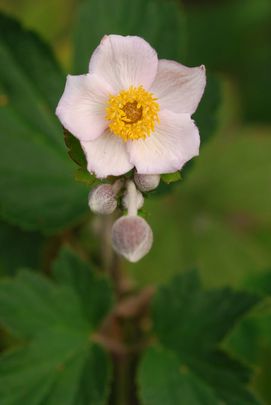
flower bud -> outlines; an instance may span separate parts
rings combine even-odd
[[[115,194],[111,185],[109,184],[103,184],[97,186],[90,191],[88,201],[90,209],[92,212],[105,215],[109,215],[110,214],[116,209],[117,205],[117,201],[115,197]]]
[[[136,206],[137,210],[141,209],[143,207],[144,203],[144,198],[141,192],[137,190],[136,191]],[[128,209],[128,192],[126,191],[123,197],[122,202],[123,205],[125,209]]]
[[[117,220],[114,224],[112,228],[112,245],[115,251],[119,254],[123,256],[131,262],[137,262],[148,253],[151,248],[153,241],[153,234],[151,229],[147,222],[143,218],[136,216],[123,216]]]
[[[140,191],[145,192],[153,190],[158,187],[160,180],[160,175],[154,174],[140,174],[136,173],[134,176],[134,180],[137,186]]]

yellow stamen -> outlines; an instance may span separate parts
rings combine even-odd
[[[142,138],[144,139],[152,133],[156,123],[159,123],[159,118],[158,114],[160,107],[152,93],[146,91],[142,86],[136,87],[131,86],[128,90],[124,90],[115,96],[110,96],[106,112],[106,119],[109,120],[109,127],[114,134],[121,137],[126,141],[129,140],[134,140]]]

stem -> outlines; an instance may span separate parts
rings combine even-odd
[[[117,179],[112,186],[113,191],[115,195],[115,196],[119,193],[122,188],[124,184],[124,183],[123,179]]]
[[[113,251],[111,243],[111,231],[114,220],[114,219],[113,215],[109,215],[101,218],[102,222],[101,243],[101,255],[103,268],[105,272],[109,274],[110,278],[111,276],[111,270],[113,259],[114,252]]]
[[[137,214],[137,190],[135,185],[133,181],[129,180],[127,183],[127,187],[128,203],[127,201],[128,209],[128,216],[136,216]]]
[[[101,252],[103,260],[104,269],[112,281],[116,295],[116,306],[106,319],[101,328],[93,338],[108,350],[113,360],[114,369],[113,381],[109,405],[138,405],[135,384],[135,379],[136,367],[140,354],[146,345],[146,337],[141,325],[141,320],[145,318],[148,311],[148,305],[154,290],[151,289],[135,292],[134,285],[129,282],[122,270],[120,257],[113,251],[111,243],[111,231],[113,223],[116,218],[115,214],[103,218],[102,237],[102,247]],[[137,190],[133,181],[129,180],[126,183],[128,216],[137,216]],[[117,180],[113,185],[113,191],[117,195],[122,188],[124,184],[122,180]]]

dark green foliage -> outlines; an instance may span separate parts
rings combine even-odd
[[[184,50],[186,42],[184,16],[177,2],[173,0],[166,1],[162,0],[137,0],[129,2],[126,0],[116,0],[113,2],[106,0],[96,0],[94,1],[84,0],[81,6],[75,33],[74,64],[74,69],[76,74],[81,74],[87,71],[90,56],[105,34],[136,35],[144,37],[158,52],[160,58],[174,59],[181,60],[184,54]]]
[[[50,232],[66,227],[78,221],[86,212],[86,189],[73,181],[72,167],[66,154],[61,127],[54,115],[54,111],[64,87],[65,79],[49,47],[42,42],[36,34],[26,31],[13,19],[0,15],[0,22],[0,91],[2,95],[2,104],[0,111],[1,150],[0,155],[0,213],[3,219],[27,229],[38,230]]]
[[[203,98],[193,118],[200,131],[202,147],[200,156],[187,164],[180,175],[189,181],[179,182],[180,172],[163,176],[157,195],[170,191],[166,198],[145,201],[156,241],[148,257],[132,268],[138,284],[158,283],[169,279],[181,269],[197,265],[207,285],[231,283],[261,294],[266,299],[257,307],[258,298],[249,293],[237,292],[229,288],[204,290],[195,272],[179,275],[157,292],[152,307],[152,320],[155,337],[141,359],[138,377],[139,394],[143,405],[246,405],[258,403],[250,391],[253,386],[269,404],[270,398],[270,367],[271,355],[270,274],[258,275],[258,270],[270,267],[270,147],[269,131],[258,128],[246,131],[236,127],[236,120],[270,123],[270,23],[271,9],[269,0],[232,0],[192,7],[190,0],[185,10],[174,0],[83,0],[79,5],[74,36],[73,73],[80,74],[87,73],[89,58],[104,34],[141,35],[156,49],[160,58],[173,59],[190,66],[205,64],[207,71],[207,87]],[[35,34],[26,30],[12,18],[0,15],[0,217],[8,223],[1,223],[0,242],[0,271],[2,275],[17,273],[18,268],[38,268],[42,254],[48,267],[51,257],[44,257],[44,238],[40,233],[55,233],[79,223],[88,214],[87,193],[97,180],[86,170],[86,160],[78,140],[70,134],[65,134],[54,113],[65,84],[65,76],[50,48]],[[21,271],[14,279],[3,279],[0,288],[1,349],[6,349],[0,357],[0,403],[4,405],[105,405],[108,399],[111,366],[108,353],[92,339],[113,306],[112,290],[106,279],[97,275],[77,256],[65,249],[61,251],[51,271],[54,281],[28,270]],[[68,232],[68,236],[87,256],[101,263],[88,223]],[[217,112],[220,107],[221,87],[213,72],[224,73],[227,100],[225,108],[221,136],[211,138],[217,128]],[[53,42],[63,60],[66,56],[65,28]],[[53,255],[67,235],[62,232],[54,237]],[[251,371],[246,365],[249,361],[258,368],[251,388]],[[29,27],[35,14],[27,0],[31,16],[26,20]],[[61,0],[59,19],[66,13]],[[50,4],[51,0],[40,5],[41,11]],[[243,359],[245,365],[235,358],[232,351]],[[255,305],[254,311],[246,318],[242,318]],[[233,112],[235,122],[226,122]],[[78,166],[77,172],[68,155]],[[15,1],[13,7],[24,8]]]
[[[249,122],[261,122],[270,123],[269,95],[271,91],[271,79],[270,75],[271,65],[271,49],[270,44],[271,28],[271,4],[269,0],[228,0],[221,2],[213,2],[213,4],[202,4],[198,7],[187,7],[187,58],[186,62],[191,65],[204,63],[211,69],[230,74],[238,84],[238,91],[241,103],[242,115]]]
[[[55,264],[54,273],[57,280],[57,284],[41,276],[23,270],[15,279],[2,281],[0,285],[0,317],[2,326],[18,338],[17,347],[11,349],[2,355],[0,363],[0,394],[3,404],[15,405],[26,404],[67,405],[104,404],[108,393],[108,383],[110,376],[110,364],[107,354],[92,339],[92,335],[110,309],[112,302],[112,293],[107,281],[94,273],[89,267],[70,251],[65,249],[61,253]]]
[[[85,155],[81,147],[79,140],[76,138],[65,129],[64,130],[64,140],[66,145],[68,149],[68,153],[71,159],[79,166],[83,169],[87,169],[87,163]]]
[[[39,268],[42,258],[42,250],[45,239],[37,232],[25,232],[16,227],[0,222],[0,274],[3,275],[9,274],[10,275],[14,274],[19,267],[26,267]]]
[[[218,404],[222,401],[227,404],[258,404],[246,387],[249,381],[250,375],[249,369],[228,355],[220,347],[221,342],[233,327],[258,301],[258,297],[244,292],[236,292],[228,288],[207,291],[203,290],[195,270],[175,277],[169,284],[160,288],[154,299],[152,309],[153,327],[161,347],[149,349],[143,358],[139,372],[139,387],[143,404],[200,404]]]
[[[269,404],[270,396],[270,359],[271,353],[270,349],[271,345],[271,271],[266,272],[248,277],[245,281],[244,285],[248,290],[261,295],[263,300],[261,305],[246,318],[241,321],[227,340],[227,345],[230,349],[235,351],[241,358],[257,367],[258,371],[254,383],[254,385],[263,398]]]
[[[221,86],[219,81],[216,77],[211,74],[207,71],[207,82],[204,94],[196,112],[193,116],[197,126],[198,126],[201,138],[201,144],[205,143],[214,133],[217,126],[217,116],[221,101]]]

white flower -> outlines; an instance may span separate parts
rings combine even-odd
[[[76,76],[68,75],[65,89],[55,112],[65,128],[78,138],[86,155],[89,171],[95,173],[97,177],[102,178],[112,175],[122,175],[135,167],[139,174],[157,174],[174,172],[180,169],[186,162],[199,153],[200,138],[198,130],[190,116],[195,111],[202,96],[206,82],[204,66],[190,68],[170,60],[159,60],[155,51],[144,39],[134,36],[109,35],[104,37],[90,59],[88,74]]]

